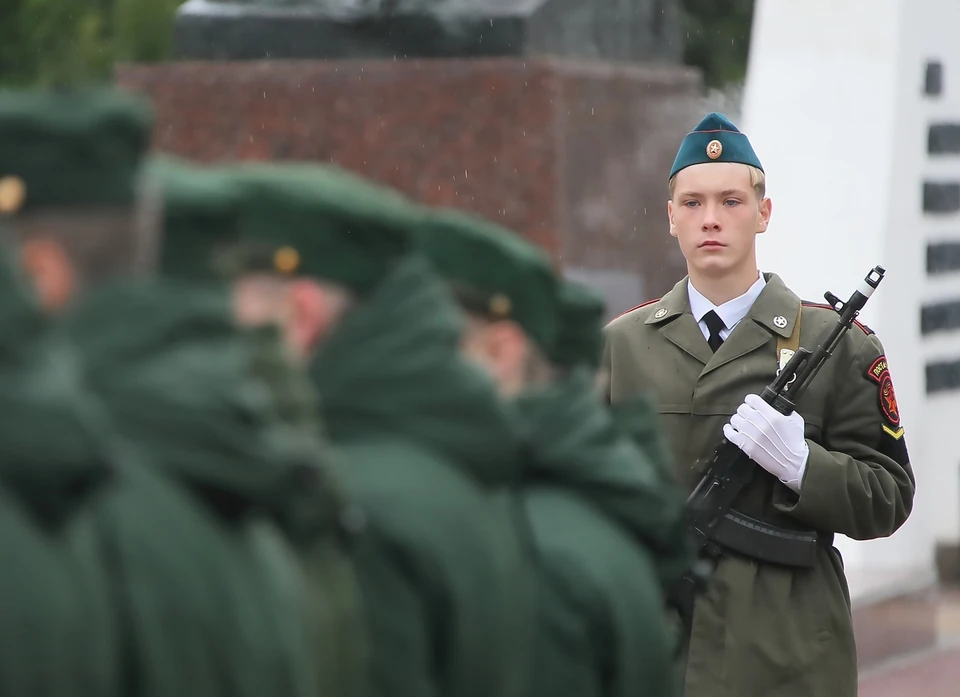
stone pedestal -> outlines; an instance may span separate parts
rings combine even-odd
[[[116,77],[120,86],[149,95],[157,111],[156,148],[203,161],[252,160],[302,160],[336,164],[392,186],[427,204],[453,206],[482,214],[513,229],[546,248],[570,274],[588,279],[607,294],[612,314],[667,291],[685,271],[683,260],[665,225],[666,177],[680,139],[697,119],[698,75],[690,69],[547,59],[502,59],[399,61],[296,61],[193,63],[119,67]]]
[[[182,59],[247,60],[251,59],[485,57],[546,55],[604,60],[680,62],[683,50],[679,0],[439,0],[189,0],[178,9],[174,35],[175,54]]]

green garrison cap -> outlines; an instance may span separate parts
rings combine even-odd
[[[681,170],[692,165],[715,162],[739,163],[753,166],[763,171],[761,164],[746,135],[742,133],[722,114],[713,112],[706,115],[696,128],[684,137],[670,172],[670,179]]]
[[[572,367],[585,365],[597,368],[600,364],[603,347],[603,334],[605,303],[603,297],[585,285],[568,279],[563,281],[560,290],[560,325],[554,348],[550,355],[552,362],[560,367]]]
[[[66,207],[74,208],[131,205],[137,198],[140,168],[149,146],[153,120],[152,111],[144,101],[123,92],[102,89],[55,91],[0,91],[0,213],[10,215],[30,210]]]
[[[434,209],[420,233],[422,250],[440,274],[446,279],[461,302],[467,309],[492,319],[511,319],[517,322],[548,356],[551,351],[558,331],[558,280],[548,257],[542,250],[511,232],[481,218],[454,209]]]
[[[390,272],[397,261],[413,249],[416,230],[423,220],[424,210],[397,192],[334,167],[297,163],[241,165],[232,171],[241,193],[240,237],[243,260],[237,271],[268,270],[283,274],[299,274],[312,276],[344,286],[360,294],[368,292]]]
[[[240,200],[239,188],[226,171],[200,165],[181,159],[168,156],[153,156],[147,164],[146,172],[151,181],[160,187],[163,205],[163,230],[160,268],[164,275],[191,280],[209,280],[218,276],[219,269],[215,263],[221,253],[237,242],[239,234]]]

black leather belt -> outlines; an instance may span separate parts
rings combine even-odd
[[[765,523],[735,511],[728,511],[711,534],[712,539],[721,546],[739,554],[765,562],[794,567],[808,568],[815,566],[818,543],[818,536],[816,532],[785,529]]]

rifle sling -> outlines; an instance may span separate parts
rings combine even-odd
[[[752,518],[731,509],[717,525],[710,537],[721,546],[739,554],[764,562],[794,567],[811,567],[815,564],[818,539],[817,532],[791,530],[774,526]],[[777,336],[777,349],[778,369],[784,367],[799,348],[802,307],[801,303],[791,335],[786,338]]]
[[[778,362],[778,372],[786,364],[799,348],[800,338],[800,329],[802,313],[802,303],[801,303],[791,335],[786,338],[778,335],[777,340],[777,350],[776,355]]]

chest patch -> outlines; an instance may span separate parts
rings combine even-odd
[[[898,404],[888,366],[886,356],[879,356],[869,367],[866,373],[866,377],[878,385],[878,406],[889,424],[884,426],[890,436],[897,438],[902,437],[903,430],[900,426],[900,416]]]

